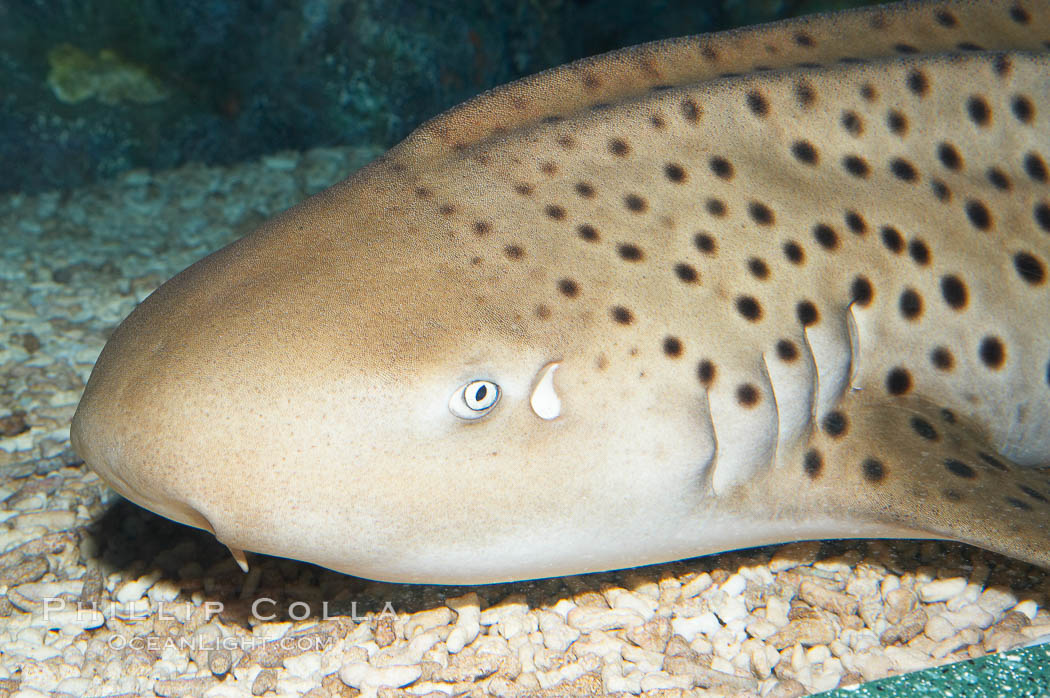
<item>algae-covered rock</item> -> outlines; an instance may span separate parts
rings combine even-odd
[[[76,103],[95,98],[106,104],[116,104],[122,102],[132,102],[146,104],[158,102],[168,97],[169,92],[160,81],[152,77],[146,69],[125,61],[112,50],[104,49],[95,57],[70,44],[61,44],[48,51],[49,70],[47,81],[54,95],[60,100],[67,103]]]

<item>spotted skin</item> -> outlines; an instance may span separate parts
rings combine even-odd
[[[289,556],[367,577],[416,582],[490,582],[624,567],[779,541],[847,536],[952,538],[1049,566],[1050,464],[1050,191],[1049,6],[1046,2],[938,2],[869,9],[646,45],[565,66],[485,94],[428,123],[378,161],[183,272],[154,293],[117,329],[98,361],[71,429],[76,450],[118,491],[156,512],[212,531],[232,548]],[[502,400],[484,418],[467,422],[449,414],[449,395],[475,378],[499,384]],[[528,404],[536,377],[553,361],[560,414],[544,420]]]

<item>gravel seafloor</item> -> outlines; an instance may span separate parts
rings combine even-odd
[[[798,696],[1050,639],[1050,613],[1044,610],[1050,582],[1043,570],[966,546],[936,542],[868,541],[797,543],[616,572],[480,587],[412,586],[369,582],[293,561],[250,555],[251,569],[246,576],[211,535],[169,522],[120,499],[69,452],[68,427],[80,393],[106,337],[123,317],[160,283],[198,258],[254,228],[260,221],[343,177],[376,153],[365,148],[283,153],[227,169],[189,166],[167,173],[130,172],[117,180],[70,192],[0,197],[0,639],[0,696],[286,696],[427,695],[567,696],[604,694]]]

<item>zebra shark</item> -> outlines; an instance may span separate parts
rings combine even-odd
[[[909,3],[801,18],[752,28],[650,43],[570,64],[490,91],[426,123],[384,156],[166,281],[117,328],[98,359],[70,429],[74,449],[119,493],[154,512],[212,532],[244,563],[244,550],[289,557],[369,578],[401,582],[484,583],[622,568],[783,541],[845,537],[941,538],[962,541],[1048,567],[1050,561],[1050,429],[1050,197],[1050,5],[1044,0]]]

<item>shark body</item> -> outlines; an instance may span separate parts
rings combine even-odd
[[[1050,561],[1050,436],[1050,4],[975,2],[918,3],[806,18],[740,31],[659,42],[564,66],[480,96],[424,125],[382,158],[175,276],[139,306],[114,332],[94,370],[70,431],[76,451],[119,492],[153,511],[212,532],[229,547],[301,559],[365,577],[408,582],[476,583],[605,570],[781,541],[839,537],[937,537],[968,542],[1046,566]]]

